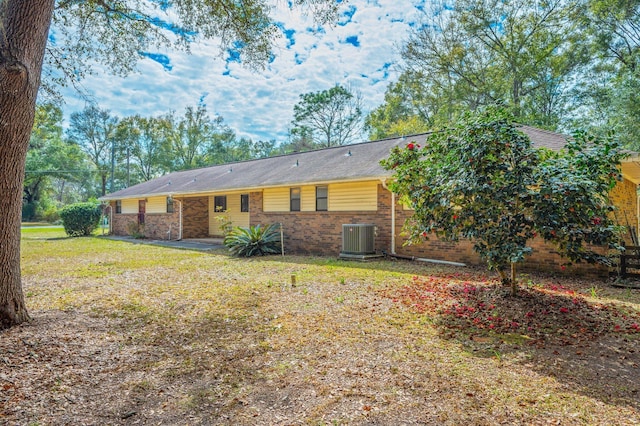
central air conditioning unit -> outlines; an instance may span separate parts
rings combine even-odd
[[[361,255],[371,254],[375,253],[374,245],[375,231],[375,224],[342,224],[342,254]]]

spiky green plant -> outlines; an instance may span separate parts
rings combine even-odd
[[[281,242],[278,224],[272,224],[265,227],[259,225],[246,228],[236,227],[230,231],[224,239],[224,244],[234,256],[239,256],[250,257],[256,255],[276,254],[281,252]]]

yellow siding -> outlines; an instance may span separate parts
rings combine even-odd
[[[301,188],[301,211],[315,211],[316,207],[316,192],[315,186],[305,186]]]
[[[233,193],[219,193],[209,197],[209,234],[215,236],[222,236],[221,223],[216,217],[226,217],[231,220],[231,227],[249,227],[250,223],[250,212],[241,212],[241,194],[245,193],[235,192]],[[227,197],[227,211],[223,213],[214,211],[214,198],[217,194],[219,196],[223,195]]]
[[[146,206],[146,213],[166,213],[166,197],[152,197],[147,199]]]
[[[328,187],[328,196],[329,211],[377,211],[377,194],[378,182],[357,182],[353,183],[330,184]]]
[[[121,204],[122,208],[121,210],[122,214],[137,214],[138,212],[138,199],[125,199],[124,201],[123,199]]]
[[[290,188],[277,188],[265,189],[263,192],[263,212],[288,212],[290,209]]]

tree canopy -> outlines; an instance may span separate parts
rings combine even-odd
[[[294,116],[292,134],[300,139],[312,141],[316,146],[323,147],[339,146],[350,143],[359,138],[361,133],[363,112],[361,96],[340,85],[336,85],[330,89],[302,94],[299,101],[294,107]]]
[[[437,1],[424,8],[422,24],[414,26],[401,51],[400,75],[397,81],[388,86],[384,103],[370,113],[366,119],[370,138],[374,139],[440,128],[467,110],[473,110],[498,102],[503,102],[518,122],[565,133],[576,128],[585,128],[604,137],[612,127],[625,146],[637,149],[640,114],[638,55],[640,51],[640,3],[636,0],[605,1],[601,0],[556,0],[545,2],[524,2],[520,0],[462,0],[453,2]]]

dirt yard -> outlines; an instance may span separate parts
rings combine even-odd
[[[497,425],[640,425],[640,291],[613,288],[603,282],[529,275],[521,276],[521,293],[512,298],[483,270],[446,268],[387,261],[363,264],[308,257],[270,257],[250,260],[229,258],[224,252],[198,253],[93,239],[58,239],[34,236],[23,240],[24,286],[33,322],[0,333],[0,423],[10,425]]]

